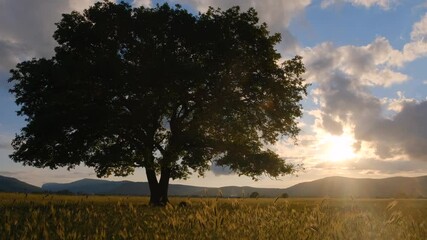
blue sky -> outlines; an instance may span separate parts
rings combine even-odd
[[[305,77],[312,85],[308,96],[303,103],[305,114],[300,121],[301,132],[297,146],[285,139],[281,140],[274,146],[267,146],[289,161],[304,164],[305,169],[296,176],[287,176],[277,180],[264,177],[255,183],[249,177],[239,177],[215,166],[202,178],[195,176],[181,183],[203,186],[248,185],[264,187],[286,187],[296,183],[334,175],[357,177],[379,178],[394,176],[417,176],[427,174],[427,67],[427,0],[308,0],[293,1],[285,0],[168,0],[172,4],[178,3],[193,12],[204,11],[210,6],[225,8],[238,5],[244,10],[252,6],[258,11],[261,21],[266,21],[272,32],[282,32],[283,42],[276,47],[285,59],[297,54],[303,56],[307,71]],[[59,21],[61,14],[75,10],[80,11],[93,4],[93,0],[24,0],[18,1],[0,0],[0,175],[11,176],[38,185],[48,182],[68,182],[83,178],[95,178],[94,170],[81,166],[69,171],[65,169],[51,170],[33,168],[12,162],[8,156],[12,151],[10,143],[14,136],[25,124],[23,117],[17,117],[15,112],[18,108],[14,103],[13,96],[8,93],[9,70],[19,62],[33,58],[51,57],[55,43],[51,37],[55,29],[54,23]],[[125,178],[110,178],[116,180],[146,181],[141,168],[132,176]],[[135,6],[151,6],[165,1],[129,0]]]

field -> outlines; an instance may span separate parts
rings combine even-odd
[[[171,198],[171,204],[164,208],[147,206],[148,199],[144,197],[90,196],[74,196],[10,194],[0,194],[0,239],[148,239],[400,239],[427,239],[427,200],[423,199],[406,200],[380,199],[266,199],[178,198]],[[187,204],[178,204],[184,200]]]

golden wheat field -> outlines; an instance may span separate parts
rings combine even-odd
[[[144,197],[94,196],[72,196],[20,194],[0,194],[0,239],[154,239],[388,239],[427,239],[427,200],[423,199],[410,200],[378,199],[273,199],[269,198],[249,199],[201,198],[171,198],[171,204],[163,208],[147,206],[148,198]]]

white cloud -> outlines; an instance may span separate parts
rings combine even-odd
[[[427,35],[427,14],[425,14],[420,21],[414,24],[413,27],[411,34],[411,39],[414,41],[423,41],[424,39]]]
[[[365,46],[355,46],[349,45],[340,47],[336,47],[331,43],[322,43],[310,49],[305,49],[300,53],[304,58],[308,70],[307,77],[310,82],[321,82],[326,80],[335,72],[341,72],[356,79],[362,84],[368,86],[390,86],[394,84],[401,83],[408,80],[408,76],[395,70],[395,66],[391,64],[395,55],[399,55],[399,51],[393,49],[387,39],[382,37],[378,37],[371,43]]]
[[[391,58],[390,59],[389,64],[400,67],[401,66],[408,62],[411,62],[421,57],[427,56],[427,14],[425,14],[420,20],[414,24],[411,33],[411,42],[405,44],[402,51],[394,51],[390,53]]]
[[[142,6],[146,7],[150,7],[151,5],[151,0],[132,0],[132,6],[137,7]]]
[[[388,10],[393,6],[399,2],[398,0],[323,0],[321,3],[321,7],[324,8],[330,7],[330,6],[338,4],[349,3],[355,6],[360,6],[368,8],[375,6],[379,6],[381,8],[385,10]]]
[[[411,42],[404,45],[403,50],[400,54],[396,55],[395,55],[394,59],[390,62],[398,66],[401,66],[408,62],[411,62],[421,57],[423,57],[427,55],[427,42],[425,41],[414,41],[416,42]]]
[[[412,104],[417,103],[416,99],[412,98],[409,98],[405,97],[404,93],[400,91],[399,91],[395,94],[397,94],[398,98],[384,98],[382,99],[382,103],[386,105],[387,109],[395,112],[396,113],[400,112],[403,108],[404,106],[408,104]]]

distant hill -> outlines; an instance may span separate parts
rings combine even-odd
[[[286,191],[290,196],[299,197],[351,197],[361,197],[372,198],[379,197],[383,198],[396,197],[427,197],[427,176],[420,177],[396,177],[380,179],[360,179],[341,177],[329,177],[309,182],[300,183],[286,189]]]
[[[361,179],[341,177],[329,177],[309,182],[300,183],[288,188],[261,188],[229,186],[218,188],[209,188],[176,184],[170,184],[169,189],[169,195],[174,196],[214,196],[221,195],[225,197],[237,197],[248,196],[253,192],[258,192],[260,196],[269,197],[276,197],[286,192],[290,197],[356,197],[371,198],[410,197],[414,198],[419,197],[427,197],[427,175],[420,177],[396,177],[381,179]],[[56,191],[67,190],[75,193],[94,194],[131,195],[149,195],[149,190],[148,183],[144,182],[135,182],[125,181],[117,182],[102,180],[83,179],[75,182],[64,184],[46,184],[41,187],[46,191]]]
[[[73,193],[90,194],[122,195],[150,195],[148,182],[115,181],[88,179],[83,179],[69,183],[47,183],[42,186],[43,191],[57,192],[60,191],[68,191]],[[240,197],[244,195],[246,196],[255,191],[266,197],[273,197],[283,193],[283,189],[258,188],[246,187],[240,187],[232,186],[217,188],[210,188],[177,184],[169,184],[169,196],[213,196],[222,195],[228,197]]]
[[[11,192],[28,193],[41,192],[42,190],[41,188],[31,185],[14,178],[8,177],[0,176],[0,192]]]
[[[309,182],[300,183],[288,188],[261,188],[229,186],[218,188],[210,188],[177,184],[169,184],[169,196],[216,196],[221,195],[225,197],[237,197],[248,196],[253,192],[257,192],[264,197],[276,197],[286,192],[290,197],[350,197],[373,198],[410,197],[410,198],[427,197],[427,176],[420,177],[396,177],[380,179],[371,179],[365,178],[361,179],[341,177],[329,177]],[[150,195],[148,182],[112,181],[96,179],[84,179],[69,183],[46,183],[40,188],[25,183],[16,179],[0,176],[0,191],[15,192],[38,192],[42,191],[59,192],[70,192],[78,194],[132,195]]]
[[[122,184],[122,182],[118,182],[96,179],[84,179],[69,183],[47,183],[41,186],[44,191],[56,192],[61,191],[68,191],[73,193],[92,194],[103,194],[108,193],[112,191],[120,185]]]

